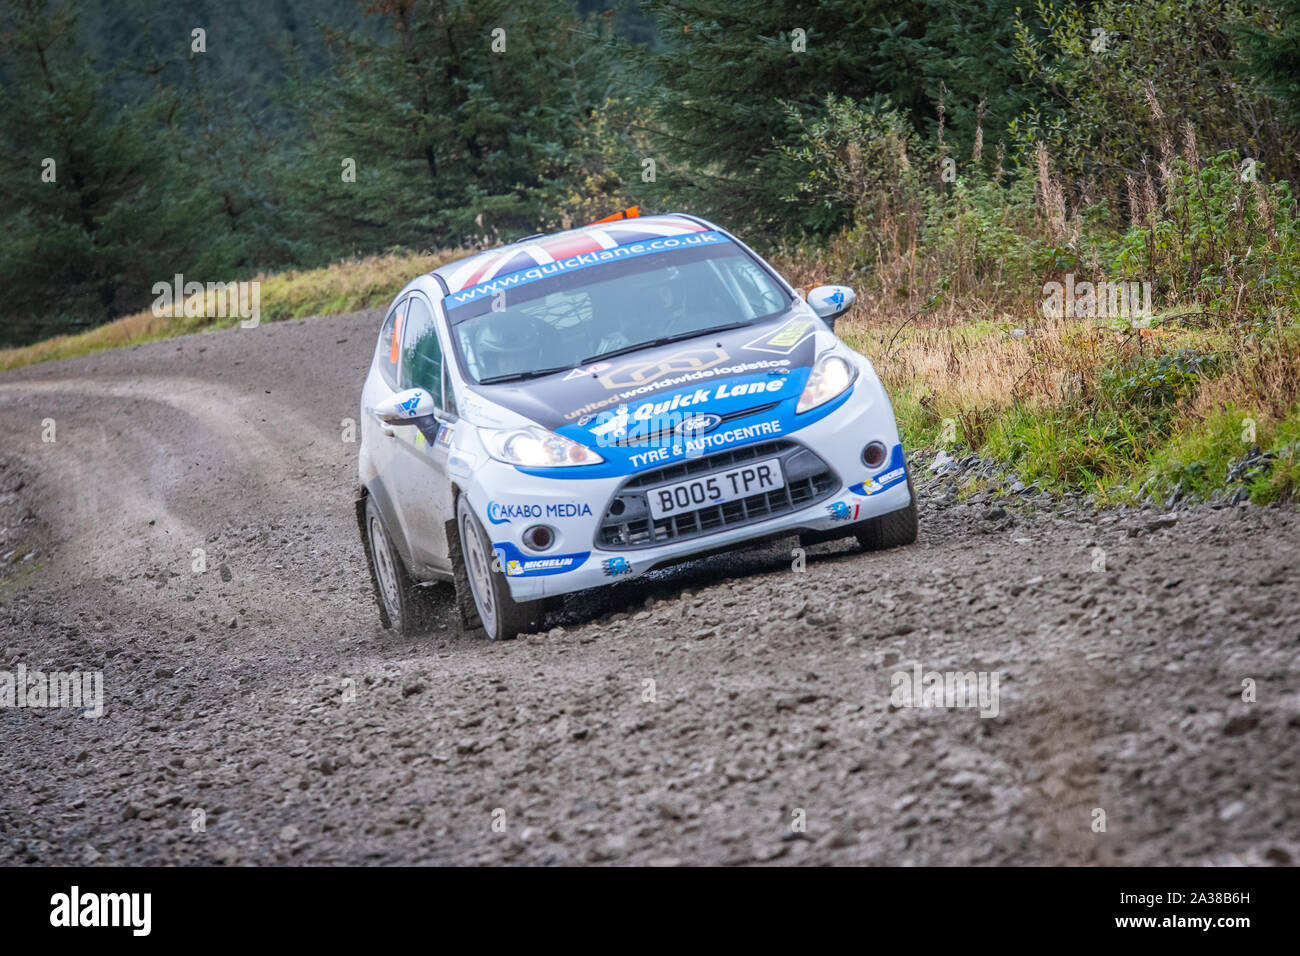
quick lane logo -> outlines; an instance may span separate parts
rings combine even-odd
[[[603,444],[627,439],[641,443],[657,435],[684,435],[703,434],[718,426],[723,419],[711,413],[688,414],[679,410],[713,401],[758,395],[769,395],[781,391],[787,380],[788,376],[777,376],[754,382],[724,382],[712,388],[698,388],[693,392],[682,392],[662,401],[647,401],[630,410],[625,403],[613,410],[599,413],[591,433]]]
[[[585,405],[565,413],[565,420],[579,419],[579,425],[585,425],[594,414],[613,405],[678,386],[690,384],[702,379],[744,375],[748,373],[763,372],[774,375],[789,374],[790,359],[771,359],[726,366],[713,366],[664,378],[654,380],[634,388],[628,388],[606,398]]]
[[[151,893],[81,893],[78,886],[73,885],[69,893],[55,893],[50,900],[52,908],[50,924],[55,927],[131,927],[135,937],[148,936],[151,931]]]
[[[711,368],[727,360],[729,356],[721,347],[704,347],[679,351],[663,358],[645,362],[626,364],[606,374],[599,376],[598,381],[608,389],[638,386],[670,374],[696,372]]]

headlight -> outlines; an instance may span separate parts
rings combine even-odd
[[[604,458],[585,446],[538,426],[527,426],[520,428],[496,429],[480,428],[480,435],[489,454],[497,460],[508,464],[535,468],[577,466],[603,463]]]
[[[801,413],[817,407],[837,397],[851,386],[857,375],[857,369],[845,359],[831,353],[816,362],[797,404],[796,413]]]

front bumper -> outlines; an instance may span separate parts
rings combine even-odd
[[[875,376],[861,376],[840,408],[804,427],[793,427],[778,436],[733,447],[709,460],[779,447],[787,458],[805,448],[824,464],[827,475],[800,481],[808,491],[795,494],[786,502],[774,495],[772,518],[750,515],[733,528],[721,520],[703,533],[698,531],[660,543],[633,536],[622,547],[611,540],[607,510],[616,496],[625,497],[638,475],[580,479],[529,475],[496,461],[488,461],[466,477],[463,491],[492,541],[515,601],[526,601],[590,588],[627,578],[707,552],[734,548],[750,541],[811,531],[824,539],[840,529],[849,535],[854,524],[907,507],[911,498],[893,410]],[[539,523],[552,528],[556,541],[545,553],[532,550],[523,543],[523,531]],[[860,455],[869,441],[881,441],[892,451],[885,465],[869,470]],[[797,462],[807,466],[806,455]]]

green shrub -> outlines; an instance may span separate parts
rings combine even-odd
[[[1216,355],[1199,353],[1190,349],[1180,349],[1173,352],[1154,356],[1138,355],[1113,363],[1105,368],[1100,377],[1101,392],[1119,411],[1136,410],[1157,415],[1191,393],[1204,375],[1213,374],[1219,367],[1220,359]]]

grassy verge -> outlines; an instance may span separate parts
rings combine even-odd
[[[998,328],[983,320],[928,328],[858,319],[839,329],[848,342],[872,357],[891,395],[906,442],[912,446],[959,446],[1004,463],[1024,480],[1053,491],[1081,491],[1101,502],[1146,502],[1163,505],[1185,500],[1248,498],[1259,504],[1296,497],[1300,486],[1300,325],[1201,328],[1173,322],[1147,329],[1117,330],[1083,320],[1042,320],[1026,328]]]
[[[291,271],[254,277],[260,284],[260,320],[270,322],[316,315],[326,315],[384,306],[413,277],[467,253],[461,252],[401,253],[355,259],[312,270]],[[106,349],[127,346],[207,329],[232,326],[240,320],[236,317],[214,318],[216,311],[206,303],[190,310],[203,314],[187,316],[155,315],[150,311],[140,312],[78,334],[59,336],[23,347],[0,349],[0,371],[41,362],[84,355]]]

